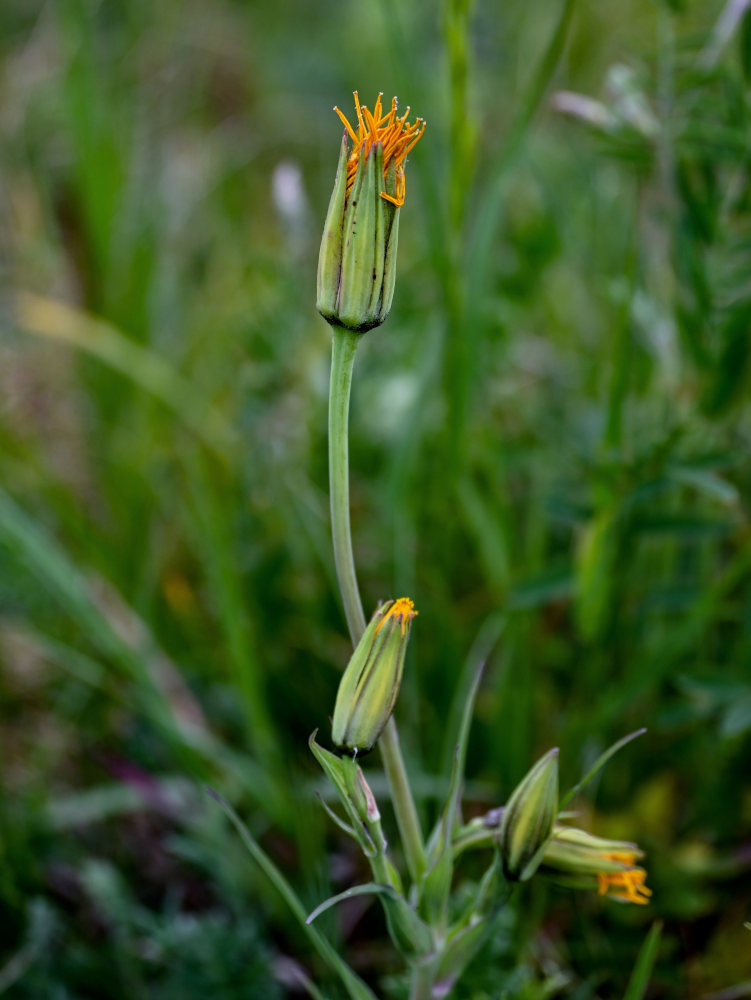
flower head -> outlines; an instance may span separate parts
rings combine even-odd
[[[317,288],[317,309],[328,322],[361,333],[381,324],[390,310],[394,292],[399,213],[405,197],[404,161],[422,134],[426,125],[422,119],[407,123],[409,109],[399,117],[395,97],[389,113],[384,113],[379,93],[372,112],[360,102],[355,91],[356,128],[338,108],[334,109],[345,126],[336,177],[325,224],[319,257]]]
[[[624,901],[642,905],[647,904],[652,893],[646,885],[646,871],[636,863],[644,854],[635,844],[595,837],[587,832],[566,826],[556,826],[551,840],[544,853],[540,871],[551,876],[557,881],[575,888],[596,888],[599,894]]]

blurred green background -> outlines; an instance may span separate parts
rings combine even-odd
[[[575,783],[607,745],[640,725],[648,727],[577,800],[578,822],[599,834],[638,840],[646,850],[653,905],[638,909],[532,882],[457,994],[457,998],[624,998],[637,951],[655,919],[665,923],[648,997],[729,1000],[751,990],[751,734],[751,349],[751,23],[742,3],[573,0],[298,2],[96,0],[4,0],[0,9],[0,284],[0,993],[14,1000],[241,998],[303,995],[306,975],[334,998],[338,988],[202,787],[208,783],[229,798],[309,906],[367,876],[353,847],[334,832],[312,792],[322,786],[306,738],[326,725],[349,646],[334,577],[327,518],[326,409],[330,333],[314,309],[316,256],[342,130],[330,108],[395,93],[429,124],[409,163],[394,308],[386,326],[364,337],[355,369],[351,441],[353,528],[365,609],[386,597],[411,594],[419,610],[397,717],[426,823],[436,814],[465,665],[489,658],[469,752],[468,815],[499,803],[542,751],[560,744],[563,786]],[[354,902],[319,923],[378,993],[404,994],[378,908]]]

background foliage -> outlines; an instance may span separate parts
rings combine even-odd
[[[359,861],[332,829],[311,793],[319,782],[306,737],[327,721],[348,648],[328,539],[325,422],[330,333],[314,311],[314,266],[341,133],[330,106],[397,92],[429,125],[410,162],[394,313],[360,348],[352,413],[353,521],[365,602],[411,593],[419,609],[398,716],[426,819],[434,814],[463,664],[490,657],[470,748],[468,800],[478,812],[500,801],[541,752],[560,744],[563,782],[574,783],[609,742],[644,724],[649,732],[617,757],[576,805],[597,834],[638,839],[647,849],[654,904],[637,910],[533,883],[468,978],[462,998],[624,998],[637,952],[654,920],[664,922],[649,998],[751,996],[751,786],[751,427],[749,420],[751,21],[740,3],[566,0],[339,3],[5,1],[0,9],[2,290],[0,357],[0,992],[12,998],[275,997],[301,991],[307,975],[337,996],[303,935],[200,786],[209,782],[232,801],[310,907],[358,878]],[[378,910],[356,901],[320,924],[376,989],[401,990]]]

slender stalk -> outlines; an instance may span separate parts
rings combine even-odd
[[[365,629],[365,620],[356,577],[350,525],[348,459],[348,420],[352,375],[358,334],[334,325],[329,406],[329,457],[330,501],[334,555],[338,580],[346,617],[353,645],[357,644]],[[412,879],[417,881],[425,870],[426,862],[424,842],[401,751],[395,721],[391,718],[381,736],[379,743],[407,864]]]
[[[401,751],[397,727],[392,716],[379,738],[379,746],[389,785],[393,805],[408,869],[412,880],[416,882],[420,879],[426,868],[426,854],[418,817]]]
[[[357,582],[352,543],[349,504],[348,445],[348,419],[352,377],[358,335],[344,328],[334,326],[333,333],[329,405],[329,469],[331,521],[336,573],[352,643],[356,646],[365,629],[366,624]],[[377,855],[370,859],[374,878],[384,884],[392,884],[385,854],[385,842],[382,835],[376,840],[379,850]]]
[[[425,965],[417,964],[413,966],[410,987],[409,1000],[433,1000],[433,987],[434,971],[431,965]]]
[[[370,859],[370,863],[374,878],[377,882],[383,885],[390,885],[395,888],[394,883],[389,867],[385,851],[380,851],[376,856]]]
[[[366,626],[356,575],[351,534],[349,504],[348,420],[352,375],[358,335],[342,327],[333,326],[332,362],[331,366],[329,408],[329,469],[330,503],[334,556],[338,582],[352,643],[356,646]]]

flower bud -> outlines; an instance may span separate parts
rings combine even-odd
[[[390,309],[394,291],[399,214],[405,196],[404,161],[408,152],[420,138],[425,126],[421,118],[409,125],[406,120],[409,111],[397,118],[395,97],[390,112],[384,115],[379,94],[372,113],[360,103],[355,91],[358,126],[356,131],[339,109],[335,108],[345,127],[334,186],[325,223],[319,257],[317,287],[317,309],[328,322],[359,332],[364,332],[383,323]],[[349,150],[348,137],[354,142]]]
[[[339,685],[332,723],[332,739],[335,745],[356,754],[368,751],[372,748],[391,715],[398,695],[412,619],[417,613],[411,600],[405,597],[394,601],[388,601],[377,610],[366,629],[351,658]]]
[[[524,881],[532,876],[541,862],[544,851],[552,834],[558,807],[558,749],[554,748],[538,761],[514,790],[503,812],[499,835],[500,851],[504,874],[509,881]]]
[[[633,843],[599,838],[577,828],[556,826],[542,858],[540,872],[553,877],[555,881],[571,887],[597,889],[600,895],[608,895],[619,900],[644,905],[648,903],[652,891],[645,886],[646,871],[635,863],[644,853]]]

